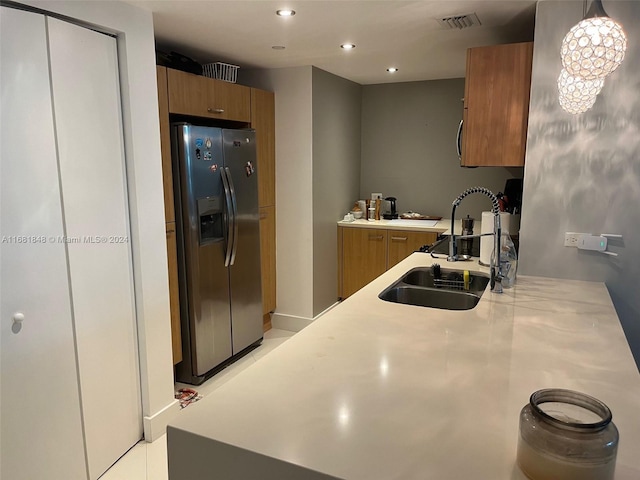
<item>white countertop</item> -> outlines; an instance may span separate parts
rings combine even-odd
[[[286,478],[397,479],[525,479],[515,464],[519,412],[535,390],[552,387],[573,389],[594,396],[608,405],[621,435],[615,480],[640,479],[640,377],[604,284],[519,276],[516,286],[500,295],[486,291],[476,308],[468,311],[448,311],[389,303],[376,298],[381,291],[414,266],[428,266],[435,260],[416,252],[201,401],[187,408],[169,427],[168,442],[170,480],[197,478],[190,475],[222,471],[226,460],[232,466],[219,478],[279,478],[266,474],[282,468],[305,468]],[[473,262],[458,262],[455,267],[487,271]],[[443,269],[453,265],[441,260]]]
[[[433,232],[449,234],[451,225],[451,219],[443,219],[435,222],[433,226],[434,221],[411,220],[407,221],[399,219],[393,220],[383,220],[385,219],[371,221],[360,219],[350,222],[342,220],[337,222],[339,226],[345,227],[364,228],[375,228],[420,231]],[[456,234],[460,234],[462,229],[461,220],[459,219],[455,223]],[[474,231],[480,232],[480,222],[474,223]]]

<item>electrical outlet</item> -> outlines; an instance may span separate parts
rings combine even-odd
[[[569,247],[576,247],[577,249],[578,244],[578,240],[581,235],[583,235],[582,233],[568,232],[565,233],[564,242],[564,246]]]
[[[379,198],[382,198],[382,193],[371,193],[371,200],[375,200]]]

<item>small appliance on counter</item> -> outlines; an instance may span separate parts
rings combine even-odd
[[[383,213],[383,218],[389,220],[398,218],[398,215],[396,205],[397,198],[395,197],[386,197],[385,200],[389,203],[389,207],[390,211]]]
[[[464,238],[460,239],[461,243],[461,255],[472,255],[473,248],[474,238]],[[474,218],[471,218],[468,214],[467,217],[462,219],[462,235],[473,235]]]

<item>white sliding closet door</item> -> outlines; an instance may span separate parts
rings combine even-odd
[[[67,245],[85,435],[90,478],[94,480],[142,437],[142,416],[128,213],[116,40],[112,37],[48,17],[52,88],[58,147],[63,209],[67,237],[74,242]]]
[[[7,480],[58,479],[81,479],[87,476],[82,431],[81,414],[65,246],[59,239],[64,236],[49,79],[45,17],[0,6],[0,99],[0,249],[0,327],[1,383],[0,424],[1,428],[0,477]],[[18,311],[25,316],[21,325],[11,320]]]

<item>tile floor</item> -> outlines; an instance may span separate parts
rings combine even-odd
[[[162,436],[153,443],[142,441],[134,446],[99,479],[101,480],[168,480],[167,463],[166,436]],[[296,332],[272,329],[264,334],[264,339],[261,345],[247,355],[223,370],[203,384],[197,387],[176,383],[176,389],[184,387],[195,388],[201,395],[206,396],[225,383],[239,373],[259,360],[292,336]]]

